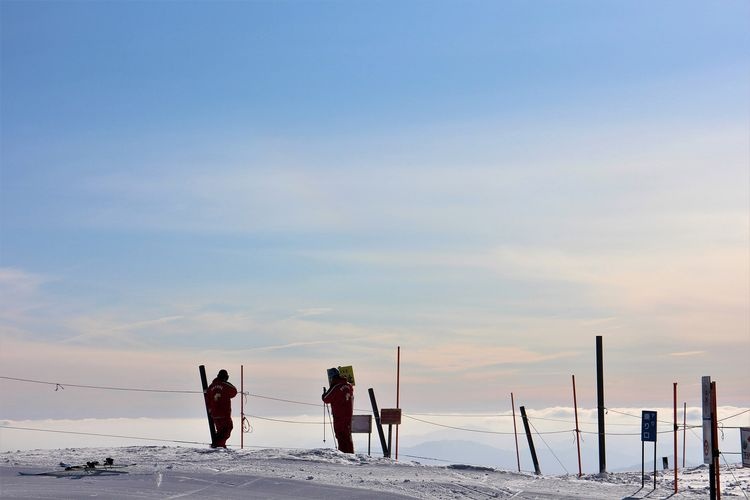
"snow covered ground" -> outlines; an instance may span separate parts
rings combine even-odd
[[[679,471],[679,493],[674,495],[673,471],[658,472],[657,489],[653,492],[653,478],[648,474],[645,487],[641,488],[641,472],[611,473],[606,475],[564,476],[540,476],[458,464],[441,466],[423,465],[414,461],[397,461],[364,455],[346,455],[330,449],[305,449],[216,450],[182,447],[140,446],[136,447],[15,451],[0,454],[0,498],[84,498],[91,497],[121,499],[130,498],[254,498],[277,499],[301,498],[322,499],[332,498],[371,499],[381,498],[466,499],[504,498],[577,499],[702,499],[708,496],[707,468],[703,466]],[[102,462],[108,457],[114,458],[114,464],[133,464],[124,469],[128,473],[96,474],[73,473],[65,477],[19,475],[19,472],[63,471],[58,463],[79,464],[95,460]],[[732,465],[721,468],[721,485],[723,497],[750,497],[750,469]]]

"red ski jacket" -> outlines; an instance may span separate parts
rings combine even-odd
[[[353,387],[350,383],[343,379],[334,379],[331,388],[326,391],[322,396],[323,402],[331,405],[334,421],[334,426],[348,426],[351,422],[353,413],[354,391]]]
[[[208,389],[207,395],[208,407],[213,418],[227,418],[231,416],[231,399],[237,395],[237,389],[231,383],[215,378],[212,382]]]

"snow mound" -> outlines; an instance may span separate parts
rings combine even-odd
[[[642,489],[640,472],[614,473],[578,476],[540,476],[462,464],[439,466],[422,465],[417,462],[398,462],[386,458],[344,454],[332,449],[213,449],[159,446],[134,446],[118,448],[75,448],[8,452],[0,454],[1,495],[16,498],[38,498],[46,495],[74,497],[97,493],[105,483],[113,498],[148,497],[155,494],[184,496],[192,491],[201,491],[191,498],[247,498],[247,485],[252,484],[255,492],[262,490],[267,498],[282,498],[286,495],[302,498],[327,498],[331,495],[345,495],[351,498],[421,498],[426,499],[485,498],[620,499],[625,498],[704,499],[708,490],[707,467],[679,470],[679,491],[675,496],[673,471],[658,472],[656,491],[652,491],[654,478],[649,475]],[[18,472],[39,472],[62,469],[59,464],[82,464],[95,460],[102,461],[110,456],[116,465],[127,466],[127,473],[111,477],[78,477],[78,481],[32,476],[18,476]],[[750,487],[750,470],[735,465],[722,468],[722,495],[743,498]],[[214,484],[216,495],[212,497],[204,487],[198,488],[194,484]]]

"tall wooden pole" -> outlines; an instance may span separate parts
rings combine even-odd
[[[517,459],[518,469],[519,473],[521,471],[520,462],[520,458],[518,442],[518,435],[517,430],[515,410],[514,399],[513,393],[511,393],[512,412],[513,416],[513,421],[515,441],[515,446]]]
[[[573,395],[574,403],[575,425],[576,439],[578,459],[578,464],[579,472],[578,476],[581,477],[582,475],[581,457],[580,442],[580,433],[578,417],[577,406],[576,388],[575,379],[575,375],[572,375]]]
[[[390,458],[390,451],[387,443],[385,437],[383,429],[381,422],[380,415],[375,396],[373,388],[369,388],[368,391],[375,419],[376,426],[380,440],[384,458]]]
[[[524,406],[520,406],[520,410],[525,430],[532,459],[534,466],[535,474],[541,475],[539,464],[530,430],[528,419],[526,413]]]
[[[208,384],[207,380],[205,366],[200,364],[199,370],[202,386],[207,417],[209,428],[212,446],[216,443],[216,433],[214,425],[213,419],[209,410],[208,397]]]
[[[597,375],[597,390],[598,412],[598,428],[599,470],[600,474],[606,473],[605,429],[605,423],[604,419],[605,415],[604,390],[603,365],[603,355],[602,336],[596,336]]]

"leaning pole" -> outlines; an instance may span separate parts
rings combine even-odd
[[[603,370],[603,359],[602,336],[596,336],[597,381],[598,420],[599,469],[600,474],[606,473],[605,433],[605,427],[604,418],[605,414],[604,393]]]

